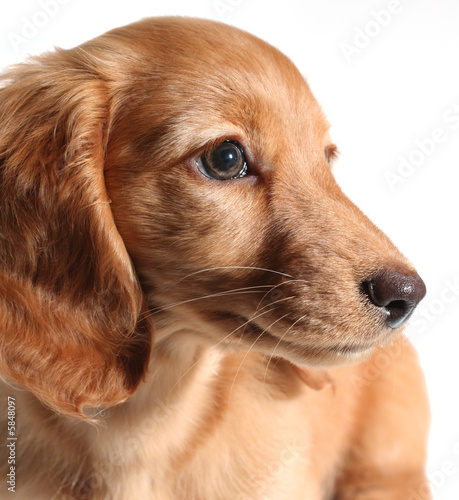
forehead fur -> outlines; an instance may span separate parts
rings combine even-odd
[[[157,144],[158,137],[167,137],[169,151],[172,144],[177,156],[188,154],[193,147],[198,148],[216,138],[229,135],[241,135],[263,149],[267,129],[300,131],[301,138],[290,137],[289,141],[304,141],[305,135],[315,135],[314,139],[325,136],[328,125],[306,82],[293,63],[274,47],[248,33],[221,23],[189,18],[161,18],[144,20],[130,26],[114,30],[82,46],[80,50],[98,54],[101,65],[97,70],[103,73],[105,67],[108,81],[113,87],[113,111],[118,116],[133,110],[134,119],[143,137],[139,137],[140,145]]]

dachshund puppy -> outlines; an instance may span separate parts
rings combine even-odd
[[[116,29],[76,48],[45,54],[5,72],[0,85],[0,353],[2,433],[8,432],[9,459],[2,459],[2,499],[15,490],[17,500],[73,499],[78,500],[402,500],[431,498],[424,474],[429,415],[425,386],[416,355],[399,331],[425,293],[425,285],[412,266],[391,243],[339,189],[329,168],[337,149],[330,141],[327,122],[304,80],[291,61],[270,45],[238,29],[206,20],[159,17]]]

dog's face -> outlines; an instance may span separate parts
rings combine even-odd
[[[152,309],[163,307],[166,324],[193,319],[202,335],[212,342],[257,349],[305,364],[332,364],[356,358],[392,338],[393,328],[386,325],[386,314],[370,300],[364,284],[387,270],[414,276],[415,272],[386,237],[342,194],[333,177],[330,164],[335,148],[329,138],[327,121],[300,73],[288,59],[272,47],[251,36],[228,27],[204,21],[153,27],[146,23],[141,27],[150,45],[135,66],[127,70],[121,85],[130,88],[129,96],[120,107],[117,123],[113,126],[107,154],[106,181],[117,226],[131,256]],[[120,32],[133,52],[137,46],[130,33]]]
[[[180,342],[179,332],[188,332],[205,343],[260,351],[306,365],[333,365],[358,359],[391,338],[425,293],[424,283],[392,244],[343,194],[333,178],[330,165],[335,149],[328,135],[328,124],[302,76],[291,62],[271,46],[246,33],[218,23],[180,18],[150,19],[110,32],[75,49],[53,53],[7,74],[0,85],[0,349],[2,374],[26,387],[56,409],[81,416],[84,405],[103,406],[120,402],[133,393],[147,368],[155,320],[157,344],[165,339]]]

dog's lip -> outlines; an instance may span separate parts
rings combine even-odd
[[[269,328],[264,328],[249,320],[241,315],[228,312],[218,312],[217,314],[223,319],[232,319],[237,321],[242,324],[239,329],[234,332],[240,337],[250,337],[251,340],[264,336],[268,337],[277,343],[277,347],[283,345],[286,349],[291,350],[306,349],[312,354],[316,355],[324,354],[324,355],[332,353],[338,356],[344,356],[361,355],[371,351],[377,346],[375,342],[353,344],[347,342],[339,343],[329,346],[323,346],[305,345],[300,342],[293,342],[280,338],[269,331]]]
[[[341,344],[339,345],[331,346],[326,349],[327,351],[336,353],[340,355],[353,354],[361,354],[368,351],[373,350],[377,344],[365,344],[361,345],[361,344],[357,345],[351,344]]]

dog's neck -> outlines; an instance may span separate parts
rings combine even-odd
[[[214,389],[213,385],[217,384],[222,356],[221,351],[215,350],[201,341],[193,333],[183,332],[177,334],[173,341],[167,336],[155,344],[145,382],[141,384],[134,396],[118,407],[108,410],[106,422],[108,432],[112,426],[119,435],[119,426],[127,424],[126,429],[129,434],[133,434],[133,426],[137,427],[140,433],[160,433],[167,427],[174,427],[175,419],[177,423],[177,432],[181,432],[187,427],[183,424],[184,418],[190,421],[200,418],[202,412],[207,410],[208,402]],[[132,425],[126,423],[132,419]]]
[[[191,385],[195,388],[197,381],[209,381],[218,375],[219,364],[222,356],[221,352],[214,350],[200,340],[192,333],[185,332],[177,335],[173,342],[168,338],[156,343],[149,367],[145,382],[141,384],[137,392],[124,406],[135,407],[137,411],[143,407],[149,413],[158,409],[163,410],[174,406],[177,399],[182,400]]]
[[[142,383],[136,393],[127,402],[102,412],[103,424],[95,426],[77,425],[81,430],[81,439],[87,441],[91,454],[88,473],[95,475],[102,482],[101,487],[110,489],[112,484],[119,484],[115,479],[126,477],[134,470],[137,478],[136,489],[144,482],[150,484],[153,476],[158,483],[165,482],[172,463],[177,470],[186,458],[184,454],[198,444],[193,442],[204,432],[210,432],[208,414],[215,414],[214,400],[218,391],[221,354],[198,342],[188,334],[184,333],[169,343],[166,338],[155,344],[146,381]],[[150,489],[145,490],[139,491],[139,497],[151,495]]]

